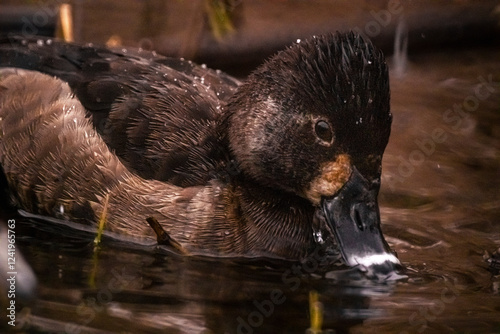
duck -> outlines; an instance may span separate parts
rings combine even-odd
[[[272,56],[242,81],[220,71],[182,59],[165,57],[149,51],[68,43],[50,39],[30,39],[12,36],[0,42],[0,161],[14,205],[28,212],[94,226],[105,213],[107,231],[137,237],[154,239],[163,233],[187,254],[216,257],[272,258],[303,261],[322,250],[349,267],[376,268],[386,272],[401,269],[401,263],[384,238],[377,199],[381,183],[382,158],[389,139],[392,121],[388,69],[383,53],[368,39],[354,32],[335,32],[299,41]]]

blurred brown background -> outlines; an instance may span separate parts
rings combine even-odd
[[[75,40],[81,42],[109,43],[151,49],[170,56],[183,57],[227,70],[246,64],[251,68],[264,58],[295,41],[315,34],[352,29],[360,31],[367,35],[389,55],[393,52],[394,39],[398,25],[403,33],[408,30],[409,51],[414,52],[437,47],[442,48],[448,46],[457,47],[498,43],[500,34],[500,3],[496,0],[456,0],[452,1],[436,0],[415,1],[401,0],[352,1],[316,0],[128,0],[75,0],[71,1],[3,0],[0,4],[0,22],[17,20],[17,34],[45,33],[47,26],[56,28],[58,21],[58,8],[63,2],[71,5]],[[3,30],[9,29],[3,24]]]

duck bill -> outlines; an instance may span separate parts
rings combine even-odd
[[[370,187],[370,183],[360,174],[358,170],[354,167],[350,178],[335,196],[330,198],[323,198],[321,205],[327,222],[337,240],[343,259],[348,266],[357,267],[372,274],[392,274],[401,268],[400,262],[390,249],[381,231],[380,224],[380,215],[377,201],[378,187]]]

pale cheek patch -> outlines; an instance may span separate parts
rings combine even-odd
[[[349,156],[345,154],[340,154],[336,160],[324,163],[321,167],[321,172],[319,176],[313,180],[310,187],[305,192],[306,197],[315,205],[319,205],[322,196],[333,196],[346,183],[350,176],[352,171]]]

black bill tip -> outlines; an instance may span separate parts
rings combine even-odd
[[[321,205],[327,224],[332,231],[336,238],[344,261],[349,267],[357,267],[369,276],[382,276],[392,279],[398,277],[400,272],[403,268],[399,260],[394,254],[385,240],[380,227],[380,215],[377,201],[378,189],[378,184],[374,184],[365,179],[354,166],[353,171],[348,181],[336,195],[330,198],[323,198]]]

